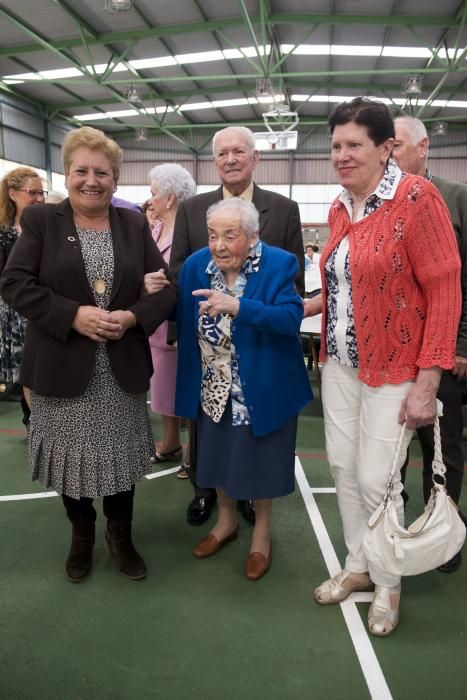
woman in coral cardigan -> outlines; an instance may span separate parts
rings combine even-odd
[[[335,484],[348,552],[343,570],[314,590],[315,600],[322,605],[342,602],[351,592],[376,589],[368,617],[370,633],[386,637],[399,623],[400,580],[366,560],[363,548],[368,519],[383,499],[401,424],[406,421],[405,442],[401,451],[401,465],[414,428],[433,423],[436,411],[436,394],[442,370],[453,368],[460,309],[459,255],[447,208],[436,188],[424,178],[403,173],[390,157],[394,142],[394,125],[387,106],[361,97],[337,106],[329,121],[332,138],[332,162],[344,190],[332,205],[329,216],[330,238],[320,260],[323,282],[322,390],[327,452]],[[394,483],[401,522],[404,514],[399,474]]]

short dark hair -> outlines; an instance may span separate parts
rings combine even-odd
[[[342,125],[353,122],[360,126],[364,126],[367,130],[368,135],[377,147],[389,138],[395,138],[395,133],[393,119],[387,106],[381,102],[362,97],[357,97],[350,101],[341,103],[337,106],[331,114],[328,121],[331,134],[333,134],[334,130],[337,125]]]

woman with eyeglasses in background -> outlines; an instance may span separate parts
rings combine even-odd
[[[143,212],[146,217],[151,230],[152,231],[159,226],[160,228],[160,223],[157,218],[152,202],[152,198],[146,200],[142,205]]]
[[[48,193],[43,188],[42,180],[36,171],[28,167],[18,167],[7,173],[0,181],[0,274],[3,269],[10,253],[21,232],[20,219],[25,208],[37,204],[43,204]],[[5,392],[9,383],[17,383],[25,333],[26,321],[0,298],[0,379]],[[28,426],[30,412],[30,393],[28,387],[23,387],[23,394],[19,393],[23,410],[23,423]],[[13,390],[9,395],[15,394]]]

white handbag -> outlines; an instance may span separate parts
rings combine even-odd
[[[461,549],[466,537],[466,528],[459,515],[457,506],[448,495],[446,491],[445,467],[442,460],[439,419],[437,416],[434,425],[434,437],[433,484],[429,500],[422,515],[406,529],[399,524],[395,500],[392,494],[394,474],[399,463],[399,454],[405,431],[405,423],[402,427],[384,500],[369,519],[368,528],[363,545],[365,554],[369,562],[391,574],[401,576],[416,575],[434,569],[450,560]]]

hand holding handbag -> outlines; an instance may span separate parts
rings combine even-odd
[[[405,424],[402,426],[384,499],[369,519],[368,528],[363,545],[365,554],[369,562],[391,574],[401,576],[416,575],[434,569],[450,560],[461,549],[466,537],[466,528],[459,515],[457,506],[448,495],[445,487],[446,481],[445,477],[446,469],[442,460],[439,418],[436,417],[434,425],[434,459],[432,464],[433,484],[429,500],[423,513],[406,529],[399,524],[395,500],[392,494],[394,477],[399,461],[399,454],[405,431]]]

